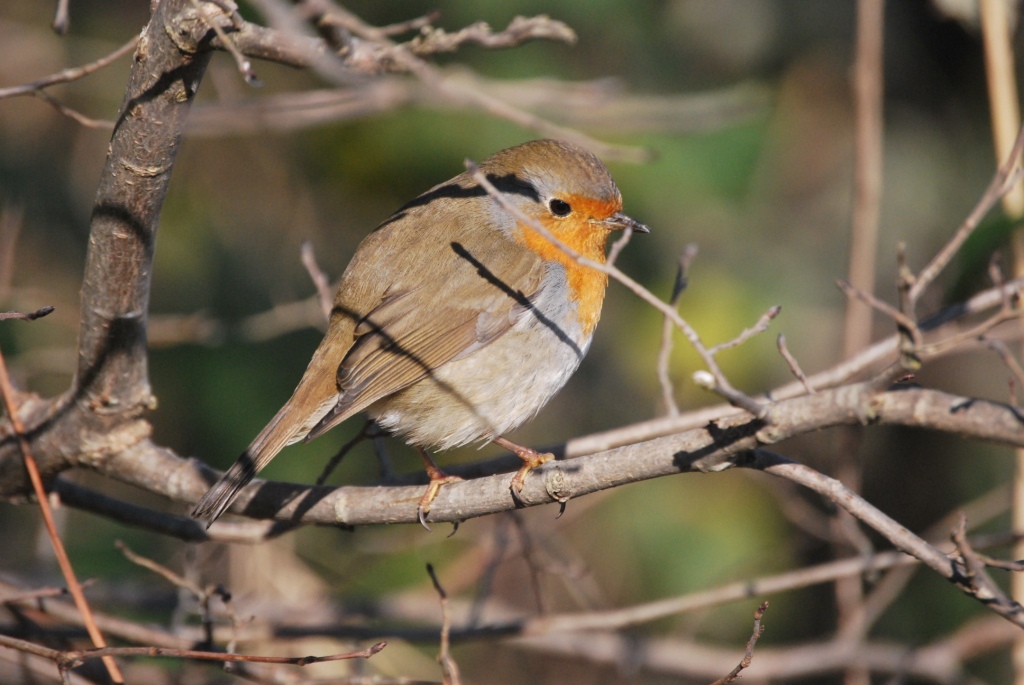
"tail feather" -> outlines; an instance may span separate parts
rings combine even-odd
[[[302,433],[296,434],[297,428],[301,429],[304,422],[292,420],[293,404],[290,400],[268,424],[235,462],[197,503],[191,513],[192,517],[206,521],[208,527],[227,510],[243,488],[287,445],[301,439]]]
[[[336,379],[337,368],[351,343],[352,320],[343,317],[333,320],[326,336],[314,354],[303,376],[291,397],[236,461],[197,503],[192,512],[193,517],[206,521],[208,527],[227,510],[243,488],[286,446],[303,439],[309,432],[337,402],[339,394]]]
[[[242,488],[252,480],[258,472],[255,463],[249,455],[247,451],[239,458],[196,504],[191,513],[192,517],[205,521],[207,528],[222,515],[235,499]]]
[[[236,461],[196,504],[191,513],[193,517],[205,521],[208,527],[227,510],[243,488],[285,447],[303,439],[309,431],[336,403],[337,394],[328,396],[309,410],[303,400],[310,396],[297,390],[295,395],[285,404]]]

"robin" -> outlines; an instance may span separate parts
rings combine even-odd
[[[444,450],[476,441],[491,441],[517,454],[524,462],[509,484],[514,497],[522,490],[528,471],[554,458],[510,441],[503,436],[534,416],[567,381],[589,348],[607,286],[607,274],[583,265],[508,210],[466,172],[436,186],[405,205],[362,241],[340,281],[327,331],[294,392],[242,455],[197,503],[191,515],[211,524],[228,508],[244,486],[286,445],[313,439],[357,413],[366,411],[378,424],[418,448],[431,482],[417,509],[422,524],[441,485],[456,480],[436,467],[425,448]],[[602,161],[580,147],[555,140],[537,140],[502,150],[478,165],[481,172],[521,214],[536,221],[583,258],[604,263],[607,236],[624,228],[645,233],[650,229],[622,213],[622,196]]]

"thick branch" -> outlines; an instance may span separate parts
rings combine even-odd
[[[878,392],[867,382],[778,402],[772,407],[770,425],[744,414],[734,415],[698,428],[574,459],[556,461],[536,470],[527,480],[521,498],[527,506],[545,504],[656,477],[694,471],[710,472],[730,468],[739,454],[801,434],[836,425],[883,424],[924,427],[1004,444],[1024,445],[1023,417],[1013,407],[985,400],[966,398],[928,389],[910,388]],[[315,487],[256,481],[242,492],[233,510],[254,518],[334,525],[416,522],[416,506],[422,492],[420,473],[396,487]],[[195,460],[183,460],[170,451],[143,441],[102,464],[104,474],[186,503],[195,501],[206,489],[215,474]],[[451,473],[474,479],[444,487],[431,507],[433,521],[457,521],[513,509],[516,505],[509,494],[507,473],[517,469],[518,458],[510,456],[488,462],[452,467]]]
[[[208,52],[190,52],[170,39],[182,2],[162,1],[139,43],[126,94],[120,110],[94,204],[83,284],[78,367],[72,390],[73,399],[90,409],[114,408],[120,419],[152,404],[147,375],[146,324],[153,252],[160,211],[167,192],[173,163],[180,145],[184,122],[210,56]]]

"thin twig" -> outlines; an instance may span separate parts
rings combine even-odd
[[[777,339],[777,346],[781,354],[787,363],[792,373],[803,385],[809,394],[816,394],[816,390],[807,377],[796,359],[789,350],[786,341],[785,335],[780,333]]]
[[[218,652],[160,647],[155,646],[100,648],[95,649],[62,651],[46,647],[24,640],[0,634],[0,644],[10,648],[48,658],[56,662],[62,670],[75,667],[91,659],[100,658],[106,660],[114,656],[139,656],[166,657],[201,660],[295,665],[306,666],[311,664],[353,659],[367,659],[381,651],[388,643],[381,641],[361,651],[320,656],[284,657],[234,654]]]
[[[207,644],[212,643],[214,625],[210,610],[211,599],[218,596],[224,604],[231,621],[232,628],[238,627],[231,605],[231,595],[221,585],[210,585],[202,587],[159,563],[134,552],[122,541],[118,540],[114,544],[124,555],[128,560],[161,576],[174,586],[188,591],[199,603],[202,622],[205,633],[204,639]]]
[[[519,537],[523,557],[529,571],[531,583],[538,614],[543,616],[549,612],[544,598],[541,581],[542,573],[541,565],[538,561],[535,548],[529,531],[521,516],[515,511],[511,511],[510,515]]]
[[[713,346],[708,351],[711,355],[716,355],[724,350],[733,348],[742,344],[751,338],[766,331],[769,326],[771,321],[778,316],[781,311],[781,305],[775,305],[765,312],[752,327],[745,329],[737,336],[733,339]]]
[[[315,286],[321,308],[324,314],[325,320],[329,320],[333,307],[333,294],[330,287],[329,277],[319,266],[316,260],[315,251],[312,241],[304,241],[301,247],[301,260]]]
[[[1024,309],[1016,308],[1019,301],[1019,294],[1015,291],[1008,299],[1005,295],[1005,289],[1001,288],[1002,298],[1002,307],[976,326],[941,340],[921,346],[916,352],[921,357],[937,355],[946,350],[955,349],[965,342],[971,340],[980,339],[987,333],[1003,323],[1024,317]]]
[[[916,303],[924,291],[945,268],[979,224],[981,220],[1001,198],[1019,182],[1022,176],[1021,169],[1017,168],[1024,152],[1024,126],[1018,133],[1011,151],[995,173],[989,185],[976,205],[951,238],[918,275],[909,289],[908,295],[911,303]]]
[[[433,565],[428,563],[426,568],[435,589],[439,597],[442,616],[442,624],[440,634],[440,645],[437,660],[441,666],[445,685],[461,685],[460,671],[450,651],[451,613],[448,597],[435,572]]]
[[[1020,364],[1007,345],[1002,341],[997,339],[989,338],[983,335],[981,339],[989,349],[995,351],[1012,374],[1018,386],[1024,388],[1024,367]]]
[[[704,361],[713,380],[711,385],[701,385],[719,394],[733,404],[759,417],[764,417],[768,407],[737,390],[728,381],[714,357],[704,345],[696,331],[684,320],[672,306],[660,299],[616,267],[592,260],[582,256],[555,236],[541,223],[526,215],[510,202],[486,177],[475,163],[468,159],[464,161],[472,178],[505,209],[522,223],[528,226],[580,265],[595,269],[615,279],[636,295],[659,311],[676,325],[684,334]]]
[[[85,65],[65,69],[61,71],[25,84],[0,89],[0,99],[30,94],[34,91],[40,91],[50,86],[80,79],[105,67],[136,48],[139,38],[138,34],[111,53],[95,61]]]
[[[348,453],[357,445],[361,442],[371,437],[369,432],[373,422],[368,420],[357,434],[339,448],[335,455],[331,458],[315,481],[315,485],[323,485],[334,470]]]
[[[966,570],[963,586],[973,596],[992,608],[1001,608],[1019,616],[1024,613],[1024,607],[1015,601],[1009,598],[987,573],[985,561],[974,551],[966,535],[966,515],[961,515],[957,525],[951,533],[951,538],[955,545],[960,558]]]
[[[922,343],[921,332],[916,322],[896,308],[868,292],[852,285],[844,279],[837,279],[836,283],[848,297],[860,299],[871,307],[890,317],[904,330],[911,336],[915,347],[920,347]]]
[[[10,291],[13,280],[15,267],[16,246],[23,227],[23,208],[18,205],[6,205],[0,212],[0,301],[5,300]]]
[[[38,501],[43,520],[53,546],[54,552],[68,588],[81,615],[85,626],[94,645],[100,648],[107,646],[104,638],[96,625],[89,605],[62,543],[50,507],[46,492],[21,419],[18,410],[3,354],[0,351],[0,394],[12,428],[22,454],[25,465]],[[117,664],[111,657],[107,656],[102,660],[112,680],[116,683],[123,683],[124,679]]]
[[[658,356],[656,372],[662,392],[662,399],[668,416],[675,416],[679,414],[678,406],[675,401],[674,387],[670,375],[670,363],[674,340],[673,332],[674,328],[672,321],[666,317],[663,317],[662,333]],[[677,272],[669,302],[670,306],[677,309],[679,299],[687,287],[689,269],[698,253],[698,246],[694,243],[689,243],[678,258]]]
[[[120,550],[127,560],[141,567],[149,570],[161,576],[173,585],[186,589],[196,596],[204,595],[204,590],[194,583],[166,567],[148,558],[133,552],[124,541],[116,540],[115,547]]]
[[[632,226],[627,226],[622,232],[621,236],[613,242],[606,258],[606,264],[614,265],[623,249],[627,246],[633,234],[633,230]]]
[[[737,666],[727,675],[722,678],[715,681],[711,685],[726,685],[735,681],[739,676],[740,672],[749,667],[752,662],[754,648],[764,629],[761,624],[761,620],[768,607],[768,602],[764,601],[756,611],[753,630],[752,634],[747,643],[744,656]]]
[[[472,43],[488,48],[505,48],[516,47],[529,40],[545,39],[573,45],[577,40],[577,35],[568,25],[544,15],[530,17],[516,16],[503,31],[495,34],[486,22],[477,22],[454,33],[449,33],[437,27],[425,27],[419,35],[407,44],[409,50],[418,56],[424,56],[447,52],[453,52],[466,43]]]
[[[56,33],[62,36],[66,35],[70,27],[69,6],[69,0],[58,0],[51,26]]]
[[[414,43],[397,44],[389,40],[353,14],[335,5],[325,17],[338,16],[345,23],[348,30],[377,45],[371,52],[370,62],[379,70],[403,71],[416,76],[434,92],[442,94],[452,101],[473,106],[527,128],[541,132],[545,136],[571,141],[598,152],[604,156],[637,162],[648,161],[651,155],[648,150],[603,142],[574,129],[562,126],[500,98],[496,97],[458,79],[447,78],[441,71],[421,58]],[[518,17],[503,31],[489,39],[497,47],[509,47],[534,38],[565,41],[576,39],[570,28],[547,17],[540,16],[529,18]],[[479,35],[479,27],[464,36]]]
[[[981,601],[985,606],[1012,623],[1024,627],[1024,609],[1017,603],[1005,597],[998,588],[992,589],[970,566],[976,560],[964,557],[964,565],[959,564],[860,497],[840,482],[805,466],[763,450],[754,450],[755,458],[749,463],[740,465],[756,468],[795,481],[823,495],[886,538],[900,550],[917,558],[956,586],[965,593]]]
[[[32,321],[46,316],[54,311],[56,307],[50,306],[46,306],[32,312],[19,312],[15,311],[5,312],[0,312],[0,321],[11,319],[12,320],[21,320]]]
[[[252,62],[243,54],[217,21],[217,15],[207,12],[204,5],[198,0],[190,0],[193,7],[209,28],[213,30],[220,40],[223,47],[234,59],[237,69],[247,83],[252,86],[261,86],[262,84],[252,69]],[[239,28],[238,22],[237,8],[226,8],[223,3],[211,2],[232,19],[236,29]]]
[[[67,117],[84,127],[105,130],[111,130],[114,126],[114,121],[89,117],[63,104],[56,98],[43,90],[31,91],[31,95],[43,101],[49,105],[62,115]]]
[[[854,201],[851,215],[848,279],[853,286],[867,293],[874,292],[883,172],[883,68],[884,0],[859,0],[857,4],[855,61],[853,67],[853,88],[855,111],[854,173],[853,186]],[[872,312],[853,302],[847,302],[843,330],[843,359],[870,345]]]
[[[413,31],[419,30],[430,25],[442,16],[440,11],[433,11],[423,16],[383,26],[375,27],[381,36],[389,37],[399,35]]]
[[[4,604],[16,602],[23,602],[70,595],[67,587],[42,587],[5,594],[0,591],[0,604]],[[85,588],[95,584],[96,579],[89,579],[81,582],[82,587]]]

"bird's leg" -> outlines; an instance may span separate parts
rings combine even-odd
[[[525,464],[517,471],[510,483],[510,490],[513,497],[516,501],[521,502],[519,495],[525,484],[525,478],[531,470],[554,459],[554,455],[550,453],[542,453],[511,441],[499,435],[493,442],[516,454]]]
[[[419,501],[417,509],[418,518],[422,526],[429,531],[430,527],[426,524],[426,517],[429,513],[431,504],[438,494],[442,485],[462,481],[461,477],[449,475],[440,469],[434,462],[427,451],[421,447],[416,447],[424,464],[426,472],[429,478],[429,484],[426,491]]]

